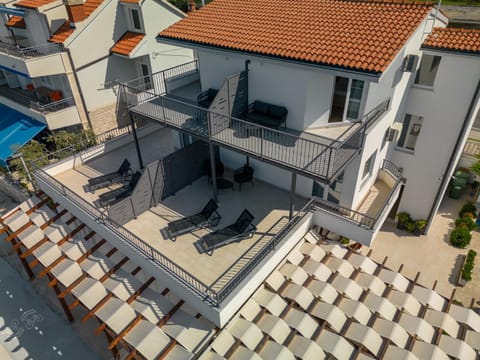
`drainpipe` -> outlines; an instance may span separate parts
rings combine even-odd
[[[472,116],[474,109],[474,104],[478,101],[480,93],[480,80],[479,80],[470,103],[460,132],[455,144],[454,150],[451,155],[443,178],[440,186],[436,195],[434,203],[430,211],[427,221],[427,225],[425,233],[428,233],[432,224],[434,216],[438,210],[440,203],[442,200],[443,194],[450,180],[450,173],[452,172],[455,165],[455,160],[459,152],[463,150],[461,147],[463,140],[467,134],[469,120]]]
[[[91,119],[89,113],[87,109],[86,102],[81,88],[79,79],[76,70],[71,53],[69,48],[65,47],[62,43],[63,50],[65,50],[67,54],[75,81],[77,86],[80,98],[88,124],[88,125],[93,132],[93,130]]]

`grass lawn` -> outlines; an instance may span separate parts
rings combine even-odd
[[[442,0],[442,5],[446,5],[463,6],[480,6],[480,0]]]

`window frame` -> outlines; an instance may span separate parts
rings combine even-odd
[[[442,56],[436,55],[426,54],[424,53],[420,59],[418,68],[416,69],[415,76],[413,83],[414,88],[415,87],[427,89],[433,89],[437,78],[439,68],[442,60]],[[426,57],[433,57],[432,62],[429,67],[428,71],[430,74],[434,68],[435,70],[435,74],[434,72],[433,80],[431,84],[424,84],[419,82],[419,78],[421,73],[422,65]],[[435,60],[438,59],[438,61]],[[426,71],[428,70],[423,70]]]
[[[132,31],[143,32],[144,32],[144,29],[142,15],[140,9],[136,7],[128,7],[129,20]],[[135,19],[134,12],[137,14],[138,18],[138,23],[139,27],[135,27]]]
[[[376,149],[368,158],[365,162],[362,169],[362,176],[361,181],[362,183],[372,176],[373,172],[373,168],[375,163],[377,153]]]
[[[336,78],[339,77],[343,78],[348,79],[347,91],[345,97],[345,101],[343,109],[342,120],[339,122],[344,122],[348,121],[355,122],[359,120],[362,112],[365,98],[365,91],[367,87],[366,80],[354,79],[350,77],[342,76],[335,76],[333,83],[332,98],[330,104],[330,114],[333,106],[333,101],[335,96],[336,84]],[[360,100],[354,99],[353,100],[358,103],[358,112],[357,117],[348,117],[348,110],[350,103],[351,99],[352,85],[353,81],[357,81],[362,83],[362,90]],[[333,124],[336,122],[330,122],[330,117],[328,122]]]
[[[402,124],[402,128],[398,139],[396,143],[396,149],[403,151],[414,153],[415,151],[417,142],[420,135],[424,120],[424,117],[419,115],[411,114],[406,113],[403,120]],[[407,147],[404,145],[409,142],[410,137],[415,137],[413,148]],[[407,123],[407,126],[404,125]]]

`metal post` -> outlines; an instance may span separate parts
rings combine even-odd
[[[296,173],[292,172],[291,182],[290,199],[290,205],[289,216],[289,220],[292,219],[294,210],[294,202],[296,186],[296,177],[297,177]]]
[[[328,200],[329,185],[328,184],[324,184],[323,186],[322,184],[323,190],[323,200]]]
[[[33,186],[33,180],[31,176],[30,172],[24,160],[23,155],[24,154],[20,154],[22,153],[18,154],[21,161],[22,165],[24,168],[27,175],[27,177],[31,185],[32,184]]]
[[[217,197],[218,191],[217,187],[216,174],[216,165],[214,147],[212,143],[210,141],[209,145],[210,157],[211,175],[213,190],[213,198],[216,203],[218,201]]]
[[[133,115],[130,111],[130,121],[132,129],[132,131],[135,143],[138,159],[140,167],[140,169],[143,169],[144,167],[141,153],[138,139],[134,122]]]

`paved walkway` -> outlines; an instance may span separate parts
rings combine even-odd
[[[75,333],[70,324],[47,306],[42,298],[36,294],[29,282],[24,279],[2,259],[0,259],[0,347],[7,351],[12,359],[34,359],[43,360],[66,359],[71,360],[98,359],[97,355],[90,351]],[[0,359],[5,359],[6,354],[2,354],[0,349]]]
[[[372,258],[381,262],[388,255],[387,266],[396,270],[404,263],[402,273],[413,279],[419,271],[419,283],[430,287],[437,281],[436,291],[449,298],[455,286],[455,280],[460,267],[460,255],[465,255],[470,247],[479,253],[476,259],[474,271],[472,276],[473,280],[464,287],[457,287],[455,298],[468,307],[472,298],[476,299],[475,307],[479,308],[480,292],[480,231],[474,231],[472,240],[468,249],[458,249],[449,244],[449,236],[460,208],[466,200],[459,200],[445,199],[436,217],[428,235],[419,237],[411,236],[406,232],[397,229],[393,223],[386,223],[381,231],[377,236],[372,246]]]

